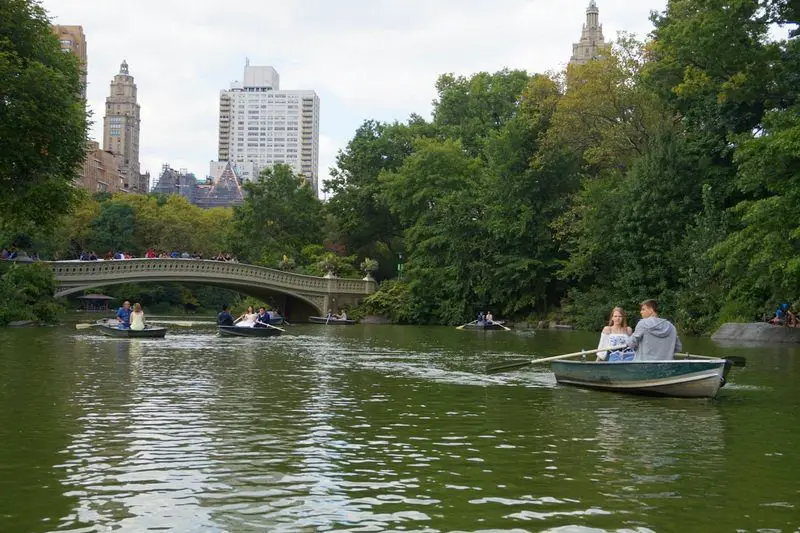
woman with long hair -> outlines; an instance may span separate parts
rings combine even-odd
[[[608,325],[603,328],[598,346],[598,349],[609,349],[597,353],[597,360],[614,362],[615,361],[628,361],[633,360],[635,353],[632,349],[627,348],[632,334],[632,328],[628,326],[626,316],[622,307],[614,307],[609,316]]]
[[[145,329],[144,314],[141,306],[138,302],[134,304],[133,309],[130,316],[130,330],[141,330]]]
[[[236,319],[235,324],[240,327],[254,327],[257,315],[252,305],[248,305],[246,312]]]

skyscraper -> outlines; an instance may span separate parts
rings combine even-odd
[[[86,100],[88,59],[87,52],[87,41],[81,25],[52,25],[53,32],[58,38],[61,44],[62,51],[71,53],[77,57],[81,63],[82,73],[81,77],[82,87],[81,97]]]
[[[220,162],[230,162],[242,171],[243,180],[251,180],[263,168],[282,162],[292,167],[295,173],[303,175],[317,192],[318,171],[320,99],[313,90],[280,90],[279,74],[272,66],[250,66],[248,60],[245,65],[243,81],[231,83],[230,90],[220,90],[218,158]]]
[[[144,193],[148,192],[149,173],[144,175],[140,174],[139,151],[140,107],[137,101],[137,88],[134,82],[134,78],[129,73],[128,64],[123,60],[118,74],[114,76],[110,86],[110,96],[106,98],[103,144],[104,150],[120,155],[122,165],[121,169],[126,177],[126,183],[130,192]]]
[[[573,44],[573,49],[572,56],[570,60],[570,64],[585,64],[610,48],[610,44],[605,43],[602,31],[602,26],[599,22],[599,10],[596,4],[595,0],[591,0],[586,10],[586,21],[583,26],[580,41]]]

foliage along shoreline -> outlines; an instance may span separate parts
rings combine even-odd
[[[377,260],[380,290],[366,299],[357,313],[384,315],[399,323],[459,325],[485,309],[505,318],[563,316],[580,328],[597,329],[615,304],[634,312],[643,298],[659,298],[667,314],[687,333],[706,333],[722,322],[755,320],[780,302],[800,300],[800,228],[795,206],[800,205],[800,44],[795,33],[800,14],[788,0],[737,2],[670,0],[664,12],[652,15],[654,29],[645,43],[622,34],[608,55],[561,72],[532,74],[518,70],[438,78],[431,120],[413,114],[406,122],[365,121],[339,156],[325,189],[330,199],[322,204],[302,179],[280,164],[246,186],[248,198],[241,207],[197,213],[179,197],[134,196],[92,199],[70,189],[79,160],[73,147],[36,137],[24,174],[13,164],[17,154],[7,140],[23,137],[22,121],[9,121],[0,137],[0,183],[14,193],[3,199],[27,207],[0,220],[0,237],[20,232],[31,236],[43,257],[65,257],[87,247],[140,250],[151,246],[236,253],[242,261],[311,273],[331,269],[343,276],[361,275],[357,266],[368,257]],[[75,82],[78,72],[51,53],[58,44],[42,30],[40,13],[34,9],[30,32],[13,34],[47,43],[47,53],[35,60]],[[64,92],[61,113],[46,119],[86,130]],[[785,40],[769,37],[776,24],[792,30]],[[52,164],[41,170],[33,163],[42,158]],[[36,214],[41,207],[50,209],[45,220]],[[327,252],[324,242],[347,254]],[[49,160],[60,152],[59,168]]]

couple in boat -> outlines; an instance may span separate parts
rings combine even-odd
[[[624,310],[620,307],[615,307],[610,314],[608,325],[602,330],[598,349],[606,349],[597,353],[597,360],[613,362],[626,361],[643,361],[670,360],[674,358],[674,354],[682,350],[682,345],[674,325],[669,321],[658,316],[659,308],[658,303],[654,300],[646,300],[641,303],[640,312],[642,318],[633,330],[628,326]]]
[[[273,319],[271,311],[266,311],[264,306],[260,307],[258,313],[255,312],[252,305],[248,307],[246,312],[235,320],[234,325],[238,327],[270,327],[270,321]]]

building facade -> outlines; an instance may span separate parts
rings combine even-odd
[[[121,157],[101,149],[99,143],[95,141],[88,141],[87,146],[87,154],[83,166],[80,178],[76,180],[75,185],[92,193],[114,193],[127,191],[125,176],[120,169]]]
[[[169,164],[164,164],[160,175],[157,182],[153,187],[150,192],[160,194],[177,194],[186,197],[190,202],[194,203],[195,194],[198,184],[196,176],[185,169],[176,170],[171,168]]]
[[[106,99],[103,135],[103,146],[105,150],[121,155],[122,165],[121,169],[126,177],[128,188],[131,192],[142,193],[147,193],[149,186],[149,173],[140,175],[139,151],[140,107],[137,101],[137,88],[133,77],[129,72],[128,64],[123,60],[119,72],[110,83],[110,95]]]
[[[249,61],[245,65],[243,82],[232,82],[229,90],[220,91],[218,159],[220,163],[230,162],[241,171],[243,180],[253,180],[263,168],[279,163],[290,165],[296,173],[305,177],[317,191],[318,184],[320,100],[314,90],[281,90],[279,75],[272,66],[250,66]]]
[[[53,32],[60,41],[62,51],[70,53],[76,56],[80,61],[82,69],[81,81],[82,85],[81,97],[86,101],[88,59],[86,38],[81,25],[52,25]]]
[[[599,10],[596,4],[595,0],[591,0],[586,11],[586,20],[583,26],[580,41],[573,44],[573,51],[570,60],[570,64],[584,64],[596,58],[610,48],[610,44],[605,43],[602,28],[602,24],[599,23]]]

